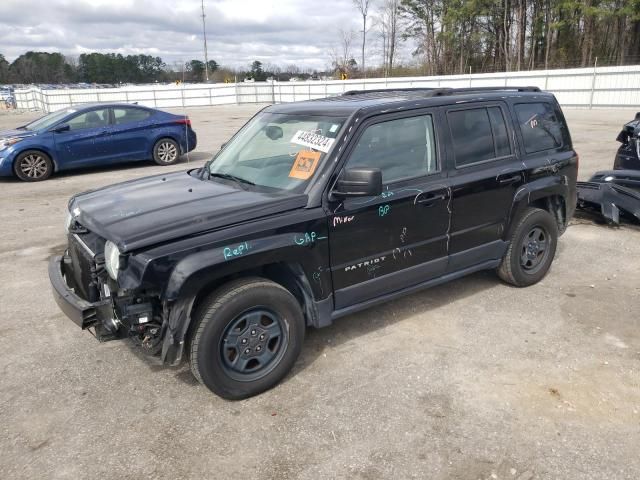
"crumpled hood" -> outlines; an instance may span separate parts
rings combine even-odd
[[[134,180],[79,194],[70,200],[69,209],[79,223],[100,236],[116,243],[121,252],[147,247],[157,243],[262,217],[271,214],[307,206],[307,196],[302,194],[282,193],[275,194],[246,190],[231,183],[223,183],[216,181],[204,181],[184,171]]]

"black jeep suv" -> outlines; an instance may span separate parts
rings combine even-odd
[[[542,280],[554,258],[558,238],[575,210],[578,161],[563,114],[554,96],[531,87],[494,89],[425,89],[353,91],[337,97],[269,106],[252,118],[204,168],[143,178],[76,195],[69,202],[68,251],[50,261],[49,274],[58,305],[79,327],[93,329],[100,340],[131,337],[143,350],[174,366],[188,356],[194,376],[221,397],[236,399],[254,395],[276,385],[292,367],[301,350],[306,326],[322,327],[349,313],[484,269],[496,269],[501,279],[520,288]]]

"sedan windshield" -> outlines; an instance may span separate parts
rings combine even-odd
[[[65,117],[75,112],[74,109],[67,108],[49,114],[22,127],[27,130],[34,131],[43,130],[48,128],[52,126],[56,123],[61,120]]]
[[[251,120],[215,158],[209,166],[209,178],[221,178],[246,184],[278,189],[301,191],[321,165],[325,157],[332,147],[346,119],[342,117],[317,116],[262,113]]]

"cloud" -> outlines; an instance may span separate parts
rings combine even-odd
[[[143,53],[161,57],[169,64],[203,57],[201,10],[199,1],[134,0],[1,0],[0,5],[0,52],[10,61],[28,50],[58,51],[66,55],[76,55],[91,51],[131,54]],[[330,64],[330,51],[338,42],[338,32],[340,28],[357,31],[361,26],[361,18],[350,0],[228,0],[213,2],[205,2],[209,58],[227,66],[245,68],[254,60],[283,66],[293,64],[305,67],[321,69]],[[359,49],[358,39],[354,44],[354,55]],[[373,31],[367,39],[373,45]]]

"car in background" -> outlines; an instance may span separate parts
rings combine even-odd
[[[161,165],[176,164],[182,155],[194,149],[197,143],[196,133],[191,127],[191,122],[187,115],[178,115],[133,104],[104,104],[86,104],[63,109],[49,114],[35,121],[11,131],[0,131],[0,176],[15,176],[24,181],[39,181],[47,179],[55,172],[77,168],[112,165],[137,160],[152,160]]]

